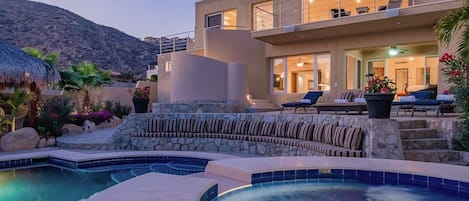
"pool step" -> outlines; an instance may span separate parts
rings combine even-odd
[[[414,139],[433,138],[438,138],[437,132],[435,129],[427,128],[417,128],[413,129],[400,129],[401,140],[402,139]]]
[[[428,149],[426,150],[414,150],[404,151],[404,155],[406,160],[420,161],[429,162],[435,162],[454,163],[459,162],[460,158],[459,152],[445,149]]]
[[[136,176],[132,175],[131,171],[127,169],[123,169],[125,170],[118,170],[111,173],[111,178],[114,182],[119,183],[120,183]]]
[[[404,151],[411,150],[417,150],[436,149],[448,149],[448,141],[444,138],[424,138],[422,139],[406,139],[402,140],[402,143]]]

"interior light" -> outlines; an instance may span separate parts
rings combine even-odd
[[[409,60],[412,61],[414,60],[414,57],[409,57]]]
[[[284,78],[284,73],[281,73],[280,77],[283,78]]]
[[[309,3],[313,3],[314,0],[309,0]]]
[[[397,50],[396,46],[391,46],[388,51],[388,54],[391,56],[396,56],[398,53],[398,48]]]
[[[228,16],[224,16],[224,20],[229,20],[230,18]]]
[[[357,3],[360,3],[362,1],[360,0],[356,0]]]
[[[296,64],[298,68],[299,67],[303,67],[304,63],[301,59],[301,57]]]

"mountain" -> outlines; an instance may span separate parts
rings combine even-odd
[[[41,3],[24,0],[0,0],[0,38],[22,48],[27,47],[33,47],[45,52],[60,51],[60,55],[58,66],[61,69],[67,68],[71,64],[76,64],[86,60],[96,63],[101,68],[121,72],[133,71],[139,77],[143,77],[148,64],[155,61],[158,49],[156,45],[147,43],[126,34],[116,29],[96,24],[67,10]]]

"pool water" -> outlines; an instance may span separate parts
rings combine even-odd
[[[121,165],[98,167],[86,169],[66,169],[51,165],[6,171],[0,171],[0,201],[84,201],[92,195],[116,184],[136,176],[150,172],[157,172],[181,175],[204,171],[204,165],[187,164],[175,162],[169,162],[167,163],[156,163]]]
[[[325,179],[321,178],[317,179],[280,181],[265,183],[259,183],[249,187],[230,192],[215,199],[214,201],[437,201],[463,201],[465,199],[444,194],[437,192],[431,192],[423,188],[400,185],[374,185],[359,183],[355,180],[331,179]]]

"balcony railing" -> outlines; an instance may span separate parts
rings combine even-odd
[[[439,3],[451,1],[453,0],[303,0],[298,4],[294,4],[290,1],[284,0],[275,0],[268,4],[264,3],[259,6],[254,6],[253,15],[256,16],[253,20],[254,30],[256,31],[269,29],[291,25],[316,22],[335,19],[352,16],[365,15],[370,13],[381,12],[392,9],[410,7],[418,5]]]
[[[189,32],[184,32],[166,36],[162,37],[159,38],[159,41],[157,41],[157,44],[159,44],[159,50],[160,54],[162,53],[166,53],[186,50],[191,49],[192,45],[194,41],[194,31],[187,31]]]

